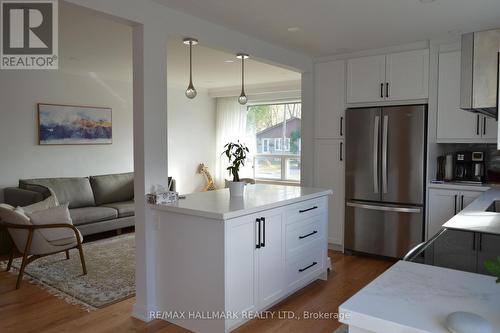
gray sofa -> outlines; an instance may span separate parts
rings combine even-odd
[[[114,174],[85,177],[57,178],[23,179],[19,180],[19,187],[13,187],[4,189],[5,202],[13,206],[26,206],[42,200],[50,195],[47,187],[53,190],[60,203],[69,203],[69,211],[74,224],[83,235],[93,234],[127,227],[134,226],[134,184],[133,173],[126,173],[122,174]]]

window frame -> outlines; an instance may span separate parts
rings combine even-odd
[[[286,167],[287,165],[287,161],[291,159],[299,159],[300,165],[302,161],[302,150],[299,148],[299,155],[288,154],[284,154],[285,152],[289,152],[291,147],[291,138],[285,138],[288,142],[288,150],[278,150],[274,146],[274,151],[281,151],[283,154],[274,154],[270,152],[270,142],[269,138],[262,138],[262,154],[253,154],[252,164],[253,173],[253,177],[256,181],[281,183],[296,184],[300,184],[301,179],[297,180],[287,178],[288,174]],[[280,178],[268,178],[256,177],[256,158],[261,157],[270,157],[280,158],[281,166]],[[281,100],[276,102],[270,101],[260,101],[247,104],[247,110],[253,106],[268,105],[300,104],[302,109],[302,102],[299,98],[294,100],[286,101]],[[264,140],[268,140],[268,150],[264,152]],[[275,138],[273,140],[280,139],[281,141],[280,147],[283,149],[284,145],[283,138]],[[301,138],[299,138],[299,146],[301,148]],[[301,122],[300,130],[302,134],[302,121]],[[302,120],[302,114],[300,118]]]

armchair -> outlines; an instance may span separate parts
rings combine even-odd
[[[74,248],[78,249],[82,266],[83,276],[87,274],[86,266],[82,246],[82,237],[75,225],[63,223],[38,225],[33,225],[27,217],[15,211],[13,207],[8,205],[0,204],[0,224],[7,229],[19,253],[22,253],[22,261],[15,289],[19,289],[26,266],[33,261],[39,258],[64,251],[68,260],[69,258],[69,250]],[[70,228],[74,233],[73,237],[48,241],[39,230],[43,229],[54,230],[62,228]],[[13,248],[10,254],[7,269],[8,272],[12,265],[15,249]]]

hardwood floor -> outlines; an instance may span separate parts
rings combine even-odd
[[[24,281],[20,289],[15,291],[16,276],[12,273],[0,272],[0,332],[73,332],[151,332],[174,333],[188,331],[167,322],[156,320],[146,324],[129,316],[135,299],[129,299],[96,311],[87,312],[78,306],[68,304],[36,286]],[[328,281],[317,281],[296,293],[270,310],[277,311],[292,311],[299,317],[304,311],[313,312],[334,313],[338,311],[338,306],[391,266],[391,262],[370,258],[354,256],[345,256],[340,253],[329,251],[335,270],[329,274]],[[253,332],[264,333],[268,332],[331,333],[340,325],[336,320],[328,319],[311,320],[256,319],[247,323],[234,332],[240,333]]]

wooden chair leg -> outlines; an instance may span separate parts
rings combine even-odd
[[[84,256],[82,246],[81,244],[78,244],[78,248],[81,261],[82,268],[83,272],[83,275],[86,275],[87,273],[87,271]]]
[[[9,260],[8,262],[6,271],[9,271],[12,265],[13,260],[14,256],[14,246],[13,246],[10,253]]]
[[[25,268],[27,264],[28,255],[30,250],[32,239],[33,234],[33,230],[30,229],[29,232],[27,242],[24,250],[23,257],[21,265],[19,272],[19,274],[16,285],[16,289],[20,289],[19,288],[21,284]]]
[[[66,260],[70,259],[69,252],[69,250],[65,250],[66,258]]]

